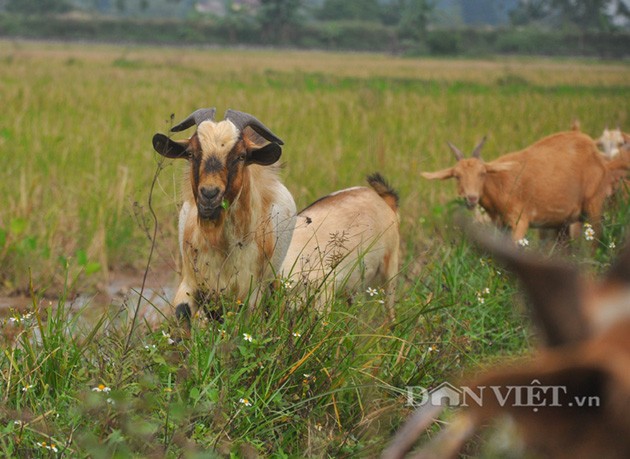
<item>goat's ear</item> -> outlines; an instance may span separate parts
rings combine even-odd
[[[421,175],[425,178],[431,180],[442,180],[454,177],[453,172],[453,167],[434,172],[422,172]]]
[[[276,142],[272,142],[260,148],[255,149],[248,151],[247,160],[247,164],[256,164],[260,165],[265,166],[271,165],[278,161],[280,157],[282,152],[282,148]]]
[[[492,161],[494,162],[485,163],[486,171],[488,173],[493,173],[507,171],[511,170],[518,166],[518,163],[514,162],[500,162]]]
[[[553,347],[581,341],[587,338],[591,331],[589,322],[585,315],[584,292],[585,285],[576,268],[568,264],[542,258],[519,250],[506,238],[491,234],[485,229],[468,224],[468,233],[475,242],[505,265],[518,276],[528,296],[532,314],[547,345]]]
[[[188,144],[188,140],[180,141],[174,141],[165,135],[159,133],[154,135],[152,142],[156,152],[165,157],[174,159],[181,158],[187,158],[188,154],[187,150]]]

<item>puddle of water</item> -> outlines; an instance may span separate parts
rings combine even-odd
[[[64,302],[46,298],[36,300],[26,297],[0,297],[0,330],[5,337],[12,335],[10,328],[18,329],[23,320],[36,322],[32,313],[37,309],[54,314],[61,305],[64,309],[65,315],[68,325],[68,333],[74,336],[84,336],[91,332],[96,324],[105,316],[104,326],[122,326],[130,324],[137,312],[136,324],[154,330],[168,318],[174,317],[174,311],[170,304],[175,292],[175,287],[154,286],[162,284],[152,279],[150,286],[141,291],[142,279],[120,277],[115,279],[102,291],[96,294],[81,294]],[[37,329],[35,335],[37,340],[39,333]]]

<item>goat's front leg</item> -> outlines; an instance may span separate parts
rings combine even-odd
[[[520,241],[525,238],[527,231],[529,227],[529,220],[523,216],[520,216],[516,221],[510,225],[512,230],[512,239],[516,244]]]
[[[176,305],[175,312],[177,321],[188,328],[191,326],[191,319],[196,311],[197,307],[196,294],[195,296],[196,289],[192,286],[184,279],[180,284],[174,298],[173,304]]]

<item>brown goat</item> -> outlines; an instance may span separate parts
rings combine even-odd
[[[568,131],[549,136],[522,150],[504,155],[493,161],[485,163],[480,156],[483,140],[474,150],[471,158],[465,159],[460,150],[448,143],[458,160],[455,166],[440,171],[422,173],[423,177],[433,180],[453,178],[457,179],[458,193],[470,208],[480,204],[496,224],[507,226],[511,229],[513,241],[522,240],[530,226],[556,228],[565,228],[572,223],[585,219],[591,223],[597,235],[600,235],[602,207],[605,199],[612,191],[613,176],[598,151],[594,141],[588,136],[577,131]]]
[[[463,385],[477,394],[486,389],[480,403],[470,402],[437,437],[412,457],[419,458],[455,458],[466,442],[479,428],[500,416],[506,416],[515,423],[525,457],[558,458],[630,458],[630,316],[630,245],[626,247],[606,275],[598,282],[582,277],[575,266],[543,259],[521,251],[510,245],[477,231],[475,236],[480,244],[517,274],[529,296],[532,312],[544,341],[544,347],[531,358],[519,363],[493,369]],[[384,459],[402,458],[444,407],[439,404],[421,406],[395,437],[383,454]]]

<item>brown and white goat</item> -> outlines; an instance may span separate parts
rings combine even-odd
[[[548,260],[519,251],[515,247],[477,232],[476,238],[480,245],[500,260],[519,277],[528,295],[532,314],[540,330],[545,345],[529,359],[486,371],[461,385],[474,393],[483,395],[479,401],[467,397],[466,406],[445,429],[412,457],[419,458],[455,458],[471,436],[490,421],[505,418],[518,428],[512,437],[511,450],[502,453],[514,457],[515,452],[526,457],[553,458],[595,458],[620,459],[630,457],[630,309],[630,246],[626,246],[616,261],[600,281],[582,276],[575,266]],[[442,403],[421,405],[383,453],[383,459],[402,458],[432,423],[443,408]]]
[[[390,319],[394,318],[394,301],[395,287],[394,278],[398,271],[399,249],[398,195],[380,174],[376,173],[367,178],[370,187],[356,187],[340,190],[317,200],[298,214],[292,240],[282,267],[282,275],[291,282],[293,291],[306,302],[313,301],[316,310],[321,313],[335,294],[344,292],[349,295],[368,289],[373,296],[381,287],[385,287],[385,303]]]
[[[614,176],[599,153],[594,141],[588,136],[575,130],[549,136],[522,150],[504,155],[493,161],[485,163],[480,156],[483,140],[474,150],[471,158],[465,159],[461,151],[449,143],[457,159],[455,166],[440,171],[422,173],[423,177],[433,180],[453,178],[457,179],[458,193],[470,208],[481,205],[496,224],[507,226],[511,229],[513,240],[517,241],[523,239],[529,227],[565,228],[572,223],[584,219],[590,222],[598,235],[600,235],[602,207],[606,197],[611,194]]]
[[[292,195],[279,180],[277,162],[280,158],[282,141],[252,115],[228,109],[224,121],[214,122],[215,108],[198,110],[170,130],[178,133],[196,124],[196,132],[187,140],[175,141],[162,134],[156,134],[152,141],[156,151],[165,157],[187,159],[191,166],[185,178],[184,199],[179,216],[179,242],[182,261],[182,279],[174,298],[177,318],[189,323],[200,302],[211,303],[223,297],[244,301],[249,298],[250,307],[259,299],[260,287],[273,276],[280,267],[290,243],[295,221],[296,209]]]

